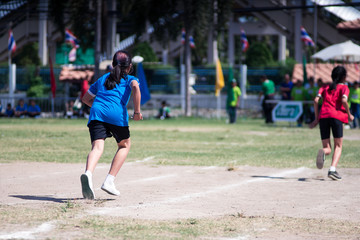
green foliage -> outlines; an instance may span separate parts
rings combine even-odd
[[[45,86],[41,84],[42,85],[35,85],[30,87],[27,92],[27,97],[42,97],[44,94],[45,90]],[[34,78],[42,80],[41,79],[40,77],[36,77]]]
[[[139,43],[133,48],[132,53],[133,56],[139,55],[143,57],[145,62],[157,62],[158,60],[156,55],[151,46],[146,42],[141,42],[143,43]]]
[[[251,44],[247,52],[246,53],[246,64],[250,67],[264,67],[270,65],[268,64],[272,64],[273,60],[271,52],[265,43],[260,42],[256,42]]]
[[[13,58],[13,62],[17,64],[19,66],[23,66],[36,65],[36,66],[40,65],[40,60],[38,56],[38,44],[37,42],[33,42],[24,46],[18,54]]]
[[[283,77],[286,74],[292,75],[294,66],[297,62],[295,59],[291,58],[288,58],[286,59],[284,64],[280,64],[280,73]]]
[[[30,65],[26,67],[25,82],[26,83],[30,85],[30,87],[27,91],[27,96],[30,97],[40,97],[44,96],[44,95],[46,88],[41,77],[39,75],[39,68],[33,65]]]

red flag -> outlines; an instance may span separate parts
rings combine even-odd
[[[53,71],[53,67],[51,57],[49,57],[50,73],[51,85],[51,89],[53,98],[55,98],[56,88],[56,83],[55,76]]]

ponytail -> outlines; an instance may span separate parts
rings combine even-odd
[[[333,69],[331,76],[333,82],[330,84],[329,91],[336,90],[336,88],[337,84],[341,83],[345,77],[346,77],[347,73],[345,68],[341,66],[338,66]]]
[[[130,54],[125,51],[117,51],[114,55],[112,64],[113,68],[110,73],[104,84],[107,90],[111,90],[116,87],[116,84],[119,84],[122,78],[125,78],[130,71],[126,71],[131,65],[131,58]]]

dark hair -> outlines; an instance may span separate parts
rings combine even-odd
[[[112,64],[113,68],[110,73],[109,77],[106,80],[104,84],[107,90],[111,90],[116,87],[116,84],[119,84],[121,79],[127,77],[125,76],[129,73],[125,71],[127,70],[127,68],[131,65],[132,61],[131,60],[131,56],[128,52],[124,51],[118,51],[114,54]]]
[[[345,77],[346,77],[347,73],[345,68],[341,66],[336,66],[332,71],[331,77],[333,82],[330,85],[329,90],[335,90],[337,84],[342,82]]]

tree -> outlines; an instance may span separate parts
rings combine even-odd
[[[143,57],[145,62],[154,62],[158,61],[157,57],[155,53],[151,47],[147,42],[142,42],[144,43],[138,43],[132,50],[132,52],[133,56],[138,55],[142,56]]]
[[[38,44],[37,42],[33,42],[26,45],[22,48],[20,52],[17,56],[13,58],[13,62],[20,66],[25,66],[32,65],[39,66],[40,64],[40,60],[38,54]]]
[[[251,44],[247,52],[246,53],[246,64],[251,67],[263,67],[268,65],[272,63],[273,61],[272,55],[268,47],[264,43],[260,42],[256,42]]]

